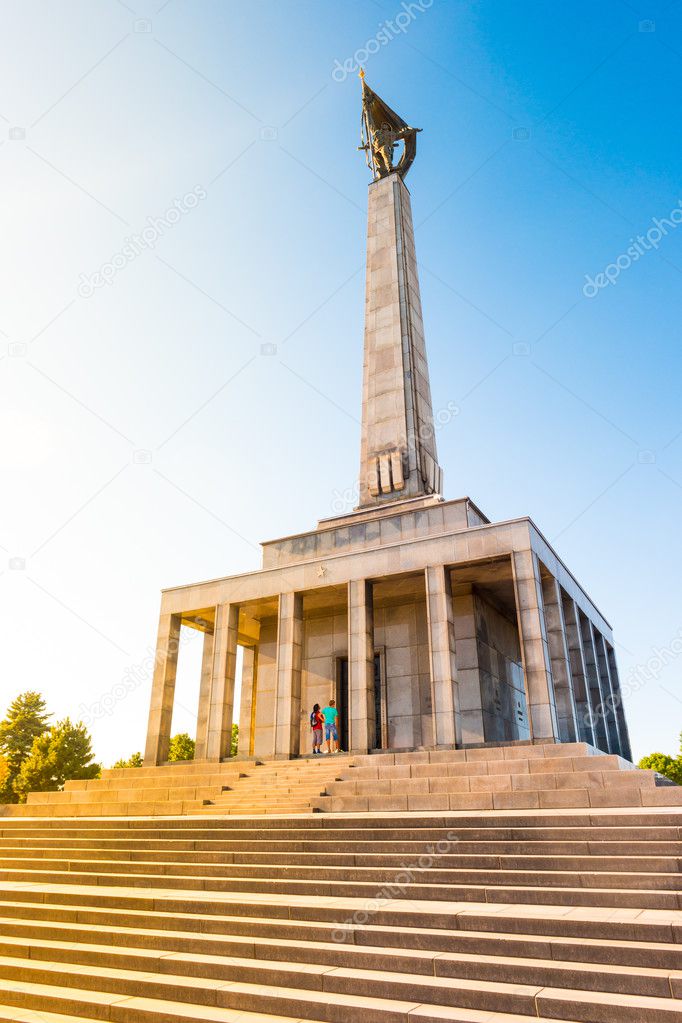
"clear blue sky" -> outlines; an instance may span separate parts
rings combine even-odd
[[[115,690],[133,690],[92,723],[98,755],[107,763],[143,744],[150,684],[141,665],[154,643],[160,587],[258,567],[258,541],[311,527],[352,493],[358,463],[367,170],[358,151],[359,85],[355,74],[332,73],[367,48],[367,81],[411,123],[424,129],[410,176],[435,410],[455,402],[460,413],[437,434],[447,498],[468,494],[495,520],[530,514],[613,624],[636,756],[655,748],[673,752],[682,724],[681,600],[682,414],[679,407],[682,234],[674,225],[591,299],[582,294],[586,276],[600,274],[682,200],[681,156],[682,2],[630,0],[573,3],[435,0],[406,8],[392,0],[232,0],[221,2],[178,0],[3,0],[0,45],[0,232],[0,413],[3,507],[0,522],[0,597],[3,704],[22,688],[39,687],[56,713],[77,715]],[[86,283],[150,223],[198,188],[201,198],[90,296]],[[192,728],[195,642],[185,654],[176,727]],[[660,649],[666,664],[642,671]]]

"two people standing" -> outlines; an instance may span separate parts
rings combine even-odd
[[[313,755],[322,754],[322,746],[323,726],[327,749],[327,753],[340,752],[338,737],[338,719],[339,715],[333,698],[322,711],[319,704],[315,704],[310,716],[310,721],[312,733]],[[335,745],[335,750],[332,750],[332,740]]]

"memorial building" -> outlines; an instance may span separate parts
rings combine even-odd
[[[415,156],[417,133],[369,88],[363,78],[363,147],[373,176],[368,195],[363,394],[358,507],[348,513],[321,520],[313,530],[262,543],[262,567],[257,571],[173,587],[163,591],[145,758],[147,766],[165,762],[168,754],[181,626],[204,632],[195,759],[215,762],[229,756],[232,720],[239,724],[239,757],[290,759],[309,752],[309,711],[335,698],[340,712],[341,748],[348,751],[447,749],[491,744],[580,742],[631,759],[610,624],[529,516],[492,523],[469,497],[445,501],[436,444],[410,199],[404,179]],[[242,647],[240,701],[234,706],[238,647]]]

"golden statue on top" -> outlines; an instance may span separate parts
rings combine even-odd
[[[402,177],[406,175],[414,160],[416,153],[416,133],[422,130],[411,127],[384,102],[365,82],[365,73],[362,68],[359,74],[362,84],[362,98],[361,145],[359,149],[365,151],[368,167],[372,170],[375,181],[395,171]],[[403,145],[399,160],[394,164],[396,146],[402,141]]]

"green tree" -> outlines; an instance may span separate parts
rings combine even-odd
[[[643,757],[638,764],[638,768],[654,770],[678,784],[682,784],[682,757],[679,756],[674,758],[666,754],[656,752]]]
[[[135,768],[143,766],[143,758],[140,752],[135,752],[127,759],[120,759],[113,764],[113,768]]]
[[[236,756],[238,751],[238,746],[239,728],[237,724],[233,722],[232,727],[231,737],[230,756],[232,757]]]
[[[168,758],[169,761],[184,761],[193,760],[195,755],[195,740],[190,737],[187,733],[179,733],[171,738],[170,742]]]
[[[68,717],[54,725],[48,731],[34,739],[31,750],[14,781],[14,790],[21,801],[25,801],[26,795],[32,791],[57,791],[63,788],[65,781],[73,779],[89,779],[100,777],[101,766],[93,761],[92,742],[86,727],[82,722],[73,724]]]
[[[5,719],[0,724],[0,753],[8,764],[4,782],[0,782],[0,803],[17,802],[17,797],[14,787],[14,782],[31,751],[35,739],[45,733],[48,727],[49,714],[43,697],[37,692],[29,690],[16,697],[9,706]]]

